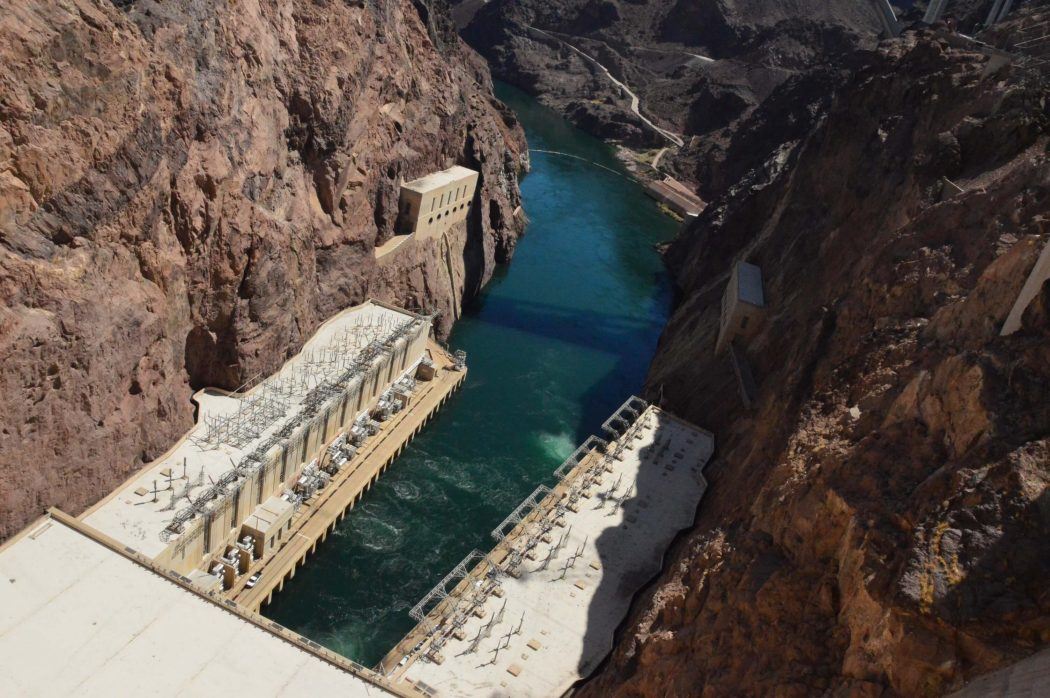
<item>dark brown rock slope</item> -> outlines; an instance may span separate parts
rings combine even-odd
[[[396,0],[363,3],[340,0],[210,1],[0,0],[0,539],[52,504],[76,512],[163,451],[192,424],[191,390],[205,385],[235,387],[256,374],[271,372],[333,312],[372,296],[439,313],[439,328],[446,332],[461,303],[489,278],[495,264],[509,259],[519,232],[517,174],[527,157],[520,127],[492,98],[487,68],[424,3]],[[392,234],[400,181],[455,163],[482,171],[470,222],[450,235],[451,265],[435,250],[414,248],[378,267],[372,249]]]
[[[874,47],[880,24],[872,3],[853,0],[800,0],[788,3],[777,0],[569,0],[491,0],[471,15],[464,10],[475,6],[468,0],[458,7],[463,36],[489,60],[495,75],[528,91],[587,131],[641,150],[672,145],[631,111],[631,100],[599,68],[569,47],[575,47],[603,65],[638,95],[641,113],[658,125],[680,135],[686,145],[664,155],[662,167],[699,186],[704,196],[712,196],[716,185],[705,163],[716,156],[738,122],[782,83],[816,66],[837,65],[858,47]]]
[[[664,574],[637,604],[610,661],[583,690],[585,696],[669,695],[680,696],[942,695],[970,678],[1028,655],[1050,640],[1050,282],[1029,306],[1020,332],[1001,338],[998,330],[1050,233],[1050,134],[1046,76],[1008,66],[997,71],[954,36],[912,32],[863,58],[855,74],[814,76],[826,89],[794,85],[771,97],[734,136],[730,148],[754,154],[785,115],[810,116],[733,183],[673,245],[668,255],[683,297],[662,338],[649,378],[649,395],[663,394],[666,406],[717,433],[718,457],[707,469],[711,483],[695,527],[671,553]],[[745,351],[759,384],[753,409],[743,408],[728,359],[714,355],[721,294],[733,259],[752,261],[762,267],[769,315]]]

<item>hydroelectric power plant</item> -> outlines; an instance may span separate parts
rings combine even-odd
[[[11,581],[0,593],[7,614],[2,641],[5,683],[29,687],[56,642],[68,659],[53,680],[53,689],[64,694],[86,685],[97,694],[149,693],[160,681],[204,694],[237,677],[236,666],[253,665],[249,681],[264,695],[279,694],[292,676],[297,688],[361,694],[385,682],[370,671],[257,616],[256,610],[278,592],[466,377],[464,354],[451,355],[430,339],[430,319],[373,300],[333,316],[279,372],[234,395],[202,390],[195,397],[201,407],[195,428],[174,447],[76,520],[56,509],[0,549],[0,567]],[[60,633],[48,632],[56,613],[63,614]]]
[[[1050,696],[1050,56],[1050,0],[531,0],[198,2],[145,0],[11,0],[0,18],[0,698],[339,696],[584,698],[886,696]]]
[[[465,352],[448,350],[431,339],[431,317],[372,300],[330,318],[280,370],[232,392],[197,391],[198,423],[182,440],[76,519],[55,509],[0,549],[0,570],[11,582],[0,590],[1,608],[18,610],[3,621],[4,682],[31,687],[54,649],[71,659],[50,677],[55,692],[147,693],[162,684],[197,693],[237,684],[263,696],[310,690],[348,694],[473,695],[478,689],[535,696],[563,691],[594,668],[611,647],[612,632],[640,585],[659,570],[662,552],[676,533],[689,524],[706,485],[701,472],[714,447],[713,436],[633,397],[616,407],[639,384],[667,302],[655,253],[648,247],[673,229],[635,183],[608,173],[618,166],[605,149],[513,93],[508,93],[529,122],[534,143],[576,156],[542,155],[527,183],[548,205],[534,214],[532,231],[545,244],[521,249],[510,277],[499,280],[483,301],[502,318],[489,337],[484,320],[465,319],[451,346],[462,340],[487,373],[462,408],[480,411],[472,439],[439,410],[462,387],[470,388]],[[332,597],[310,589],[342,545],[354,541],[355,517],[368,517],[374,489],[396,492],[433,446],[414,446],[415,437],[442,440],[451,457],[479,452],[489,464],[500,464],[510,447],[532,471],[505,488],[491,466],[474,476],[495,486],[488,508],[498,516],[491,549],[469,535],[458,540],[473,547],[457,565],[436,561],[402,590],[382,568],[352,564],[332,586],[353,592],[346,573],[381,592],[415,595],[411,614],[393,604],[389,612],[404,620],[378,628],[391,641],[357,653],[288,616],[302,602],[316,609]],[[477,177],[457,167],[404,185],[400,239],[377,254],[392,254],[412,236],[440,236],[468,214]],[[584,255],[566,244],[608,254],[621,288],[565,268]],[[619,206],[590,209],[588,189],[620,192]],[[539,397],[538,416],[558,419],[539,433],[519,404]],[[447,518],[471,508],[434,500],[429,515]],[[551,458],[563,459],[577,434],[583,442],[550,477]],[[518,394],[514,398],[489,381],[502,379]],[[523,435],[535,451],[526,455],[514,442]],[[407,534],[424,546],[431,530]],[[525,337],[528,321],[547,336]],[[573,181],[573,187],[547,188],[552,181]],[[571,296],[555,282],[572,278]],[[65,631],[52,636],[57,613]],[[437,553],[464,556],[445,545]],[[558,399],[572,409],[559,415]]]
[[[632,396],[601,426],[608,440],[592,436],[555,470],[555,487],[539,486],[491,532],[497,546],[489,552],[473,551],[412,608],[412,616],[421,623],[379,666],[385,675],[433,695],[465,696],[491,694],[560,696],[591,671],[612,648],[614,630],[627,611],[639,584],[659,572],[664,551],[676,533],[689,525],[707,485],[702,472],[714,449],[714,436]]]

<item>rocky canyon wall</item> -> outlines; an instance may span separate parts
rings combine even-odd
[[[638,601],[610,660],[583,689],[582,696],[943,695],[971,678],[1024,657],[1050,641],[1050,282],[1027,307],[1020,331],[1002,338],[1000,328],[1050,234],[1050,122],[1047,73],[994,62],[974,44],[943,31],[922,30],[858,55],[849,69],[813,71],[783,84],[738,127],[726,147],[755,165],[726,175],[728,185],[667,252],[681,296],[652,366],[646,390],[672,410],[716,432],[718,449],[695,527],[672,549],[663,575]],[[744,407],[729,357],[714,353],[723,290],[734,261],[750,261],[763,269],[767,311],[757,335],[741,346],[758,384],[752,407]]]
[[[0,7],[0,539],[52,504],[76,513],[168,447],[193,424],[191,391],[209,385],[231,388],[276,368],[332,313],[372,296],[436,314],[439,331],[446,334],[462,303],[511,255],[521,228],[517,173],[528,161],[523,135],[513,116],[493,99],[487,67],[457,38],[440,3],[404,0],[189,0],[175,3],[158,0],[7,0]],[[411,245],[378,265],[372,250],[393,235],[400,182],[457,163],[481,171],[470,220],[448,235],[447,254]]]

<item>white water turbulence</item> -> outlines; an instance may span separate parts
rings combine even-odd
[[[576,449],[577,445],[573,434],[567,431],[557,433],[542,432],[537,436],[543,451],[552,461],[562,462]]]

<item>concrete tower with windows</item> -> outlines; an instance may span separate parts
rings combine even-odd
[[[400,196],[398,231],[401,235],[414,234],[418,240],[438,237],[452,225],[465,220],[471,208],[479,173],[461,166],[455,166],[402,184]]]
[[[738,261],[734,267],[728,284],[722,298],[720,327],[716,345],[716,353],[722,353],[728,344],[739,338],[745,339],[751,336],[757,327],[765,310],[761,271],[756,265]]]

